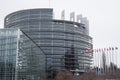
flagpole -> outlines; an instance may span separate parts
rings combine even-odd
[[[108,49],[109,57],[109,72],[111,72],[110,64],[111,62],[111,58],[110,49]]]
[[[100,53],[98,49],[98,74],[99,76],[100,64]]]
[[[96,55],[96,59],[94,59],[98,62],[96,64],[97,68],[96,66],[97,71],[96,69],[97,72],[97,76],[98,75],[99,67],[99,58],[98,54],[98,50],[97,48]]]
[[[102,62],[103,74],[105,73],[105,60],[104,62],[105,58],[105,55],[103,50],[102,52],[102,56],[101,54],[102,58]]]
[[[118,67],[117,62],[117,51],[116,50],[118,50],[117,46],[116,48],[115,46],[115,53],[116,57],[115,55],[116,61],[116,67]]]
[[[117,59],[116,48],[115,51],[114,50],[115,53],[115,57],[114,55],[115,59],[116,68],[117,70]]]
[[[101,71],[101,50],[99,56],[100,62],[99,64],[100,68],[100,73]]]
[[[112,68],[111,64],[112,66],[112,61],[111,52],[111,48],[109,46],[110,58],[110,73],[112,73],[112,69],[111,66]]]
[[[99,69],[100,63],[100,59],[99,54],[100,56],[99,51],[98,49],[98,77],[99,75]]]
[[[86,71],[85,66],[85,59],[84,61],[85,57],[85,51],[83,51],[83,56],[82,67],[84,71]]]
[[[96,59],[96,51],[94,51],[93,57],[94,61],[93,59],[94,66],[94,70],[96,70],[95,67],[96,66],[98,65],[95,63]]]
[[[107,54],[105,49],[104,49],[105,61],[105,65],[104,64],[105,69],[105,73],[106,75],[107,68],[106,65],[107,66],[106,62],[107,64],[106,59]]]
[[[108,74],[110,71],[110,55],[109,48],[107,48],[107,52],[108,62]]]
[[[102,48],[100,51],[100,74],[102,74]]]
[[[96,60],[98,62],[97,65],[97,74],[99,77],[99,68],[100,70],[99,66],[100,62],[99,54],[100,56],[99,51],[99,49],[97,49]]]
[[[115,68],[114,59],[114,48],[112,46],[112,55],[113,67],[113,74],[114,72],[114,66]]]

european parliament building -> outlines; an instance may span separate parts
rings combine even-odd
[[[1,46],[0,51],[1,67],[5,69],[0,69],[4,72],[0,72],[2,80],[8,80],[7,78],[11,78],[9,80],[44,80],[45,78],[54,77],[57,72],[62,69],[66,69],[72,71],[79,70],[80,73],[86,72],[90,69],[91,65],[92,53],[93,52],[85,53],[86,50],[91,50],[93,46],[92,43],[92,39],[89,35],[89,28],[85,18],[80,18],[78,17],[77,21],[74,21],[74,15],[72,14],[70,20],[64,20],[64,16],[63,19],[59,20],[53,18],[53,9],[49,8],[44,8],[40,9],[31,9],[18,11],[10,14],[6,16],[4,23],[4,29],[0,30],[0,31],[4,32],[0,34],[0,45],[3,45],[3,49]],[[13,35],[15,31],[17,34]],[[9,36],[8,37],[10,31],[11,35]],[[83,20],[80,23],[79,20]],[[7,35],[2,34],[4,33]]]

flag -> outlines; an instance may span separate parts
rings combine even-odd
[[[107,50],[108,51],[109,51],[108,47]]]
[[[86,53],[90,53],[92,51],[90,49],[86,50],[89,52]]]
[[[104,51],[106,51],[106,48],[104,48]]]
[[[85,53],[88,53],[88,50],[85,50]]]
[[[90,49],[88,49],[83,52],[85,53],[90,53]]]
[[[96,49],[94,49],[93,52],[96,53]]]
[[[111,50],[110,46],[109,49],[110,50]]]
[[[93,48],[92,51],[93,52],[95,52]]]
[[[101,49],[99,49],[99,52],[101,52]]]
[[[89,53],[92,53],[93,51],[93,49],[89,49]]]
[[[91,49],[91,53],[93,54],[94,53],[94,49]]]
[[[101,51],[103,52],[104,49],[102,47]]]
[[[118,47],[115,47],[116,50],[118,50]]]
[[[93,49],[88,49],[88,53],[92,53],[93,51]]]
[[[114,50],[113,46],[112,49],[113,50]]]
[[[98,48],[97,51],[98,53]]]

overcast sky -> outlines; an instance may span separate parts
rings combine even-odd
[[[54,9],[55,15],[56,18],[60,18],[61,11],[64,10],[65,10],[66,14],[66,18],[68,21],[69,13],[74,11],[77,16],[77,14],[81,14],[86,17],[87,17],[90,23],[89,22],[90,30],[90,36],[94,37],[93,38],[94,49],[95,48],[102,48],[113,47],[117,46],[119,49],[120,45],[120,0],[5,0],[1,0],[0,3],[0,27],[3,28],[4,17],[8,14],[12,12],[24,9],[37,8],[48,8],[49,6],[49,1],[50,1],[50,7]]]

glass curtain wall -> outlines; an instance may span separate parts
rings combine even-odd
[[[18,62],[17,67],[18,65],[17,70],[17,76],[18,74],[17,79],[18,80],[45,80],[46,76],[45,70],[46,68],[46,57],[45,55],[39,46],[26,34],[22,33],[22,35],[20,37],[19,45]]]
[[[17,29],[0,29],[0,80],[15,80],[16,72],[16,66],[17,58],[18,50],[17,52],[18,48],[18,43],[19,33]]]
[[[44,54],[41,50],[29,37],[30,36],[28,36],[24,34],[18,29],[0,29],[0,80],[45,80],[45,75],[46,77],[45,73],[46,63],[46,58]]]

